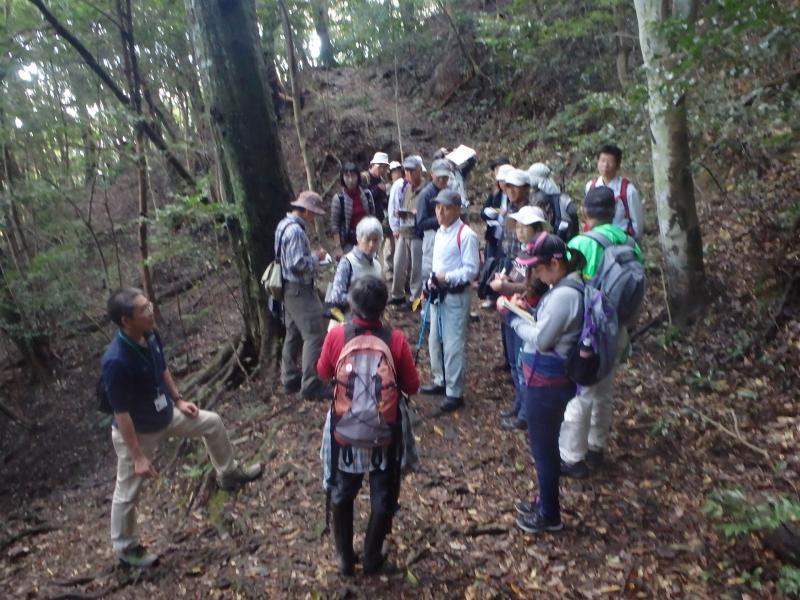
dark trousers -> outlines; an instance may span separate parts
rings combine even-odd
[[[518,419],[525,421],[527,420],[524,399],[524,386],[521,369],[519,368],[518,359],[520,350],[522,346],[522,341],[511,326],[503,322],[502,332],[505,342],[506,358],[510,367],[510,371],[514,386],[515,393],[514,400],[514,410]]]
[[[370,504],[372,513],[385,513],[389,515],[394,514],[399,493],[398,486],[393,485],[391,470],[383,470],[375,469],[369,473]],[[361,487],[364,475],[344,472],[338,469],[335,479],[335,485],[331,493],[331,501],[333,505],[352,504],[356,497]]]
[[[543,517],[549,521],[560,522],[559,488],[560,466],[560,458],[558,441],[561,424],[567,404],[575,394],[575,385],[554,388],[525,386],[524,391],[525,404],[528,426],[528,433],[530,449],[535,461],[538,480],[539,498],[539,509]]]

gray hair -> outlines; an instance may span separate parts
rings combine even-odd
[[[132,318],[135,306],[134,301],[137,297],[142,296],[147,297],[141,289],[130,287],[128,288],[121,288],[114,291],[108,300],[107,305],[107,310],[108,316],[112,322],[121,327],[123,317]]]
[[[382,225],[378,219],[368,215],[360,220],[356,228],[356,238],[359,240],[364,237],[377,236],[379,240],[383,240],[383,229]]]

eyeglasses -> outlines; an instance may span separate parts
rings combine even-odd
[[[146,304],[144,304],[139,307],[142,315],[149,315],[154,313],[154,306],[152,302],[147,300]]]

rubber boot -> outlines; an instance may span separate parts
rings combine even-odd
[[[354,571],[355,555],[353,547],[353,502],[336,505],[332,506],[332,519],[333,535],[339,561],[339,573],[344,576],[354,576]]]
[[[372,512],[368,523],[364,545],[364,555],[363,570],[365,575],[373,574],[379,571],[386,561],[386,556],[383,552],[383,545],[384,539],[389,529],[391,521],[391,514],[383,512]]]

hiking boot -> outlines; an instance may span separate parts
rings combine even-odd
[[[353,503],[349,502],[332,506],[332,531],[339,562],[339,572],[342,576],[349,577],[354,575],[355,555],[353,547]]]
[[[226,491],[236,491],[245,484],[260,478],[263,473],[263,468],[261,464],[257,463],[248,467],[237,466],[232,472],[217,477],[217,481],[220,488]]]
[[[283,389],[286,394],[295,394],[300,392],[301,386],[299,382],[297,383],[287,384],[283,384]]]
[[[365,575],[369,575],[374,574],[380,571],[386,562],[387,555],[382,552],[384,539],[388,531],[391,524],[391,515],[383,512],[371,512],[364,541],[364,552],[363,571]]]
[[[479,306],[483,309],[490,309],[494,307],[496,303],[494,301],[490,300],[484,300]]]
[[[559,520],[557,521],[545,519],[538,510],[534,513],[525,515],[521,515],[515,519],[516,526],[527,533],[554,532],[563,530],[563,523]]]
[[[478,312],[469,312],[469,318],[471,322],[479,322],[480,320],[480,316]]]
[[[517,513],[522,516],[528,516],[532,515],[537,514],[539,510],[538,499],[532,501],[522,500],[515,503],[514,507]]]
[[[517,413],[517,412],[513,406],[512,408],[500,410],[499,412],[499,416],[504,419],[510,418],[512,417],[516,417]]]
[[[527,422],[518,418],[514,417],[501,420],[500,428],[507,431],[512,430],[527,430]]]
[[[602,466],[604,462],[604,450],[595,450],[589,449],[586,455],[585,460],[590,469],[596,469]]]
[[[560,472],[562,476],[578,479],[584,479],[588,477],[590,473],[585,461],[583,460],[576,463],[568,463],[562,460],[560,461]]]
[[[442,385],[438,385],[434,383],[423,385],[420,389],[420,394],[431,395],[441,395],[445,394],[445,387]]]
[[[313,391],[300,393],[303,400],[312,402],[319,401],[327,401],[333,399],[333,390],[330,385],[324,384]]]
[[[455,411],[464,406],[464,400],[461,398],[446,396],[444,401],[440,405],[440,410],[446,413]]]
[[[159,559],[158,555],[148,552],[145,546],[140,544],[134,547],[118,553],[117,557],[122,564],[132,567],[139,568],[148,568],[156,565]]]

